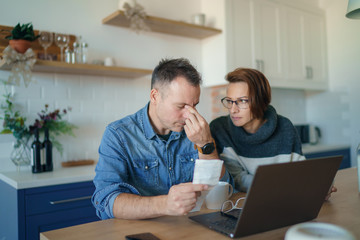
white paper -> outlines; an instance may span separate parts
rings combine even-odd
[[[197,199],[196,205],[191,211],[191,212],[198,211],[200,210],[206,196],[213,187],[218,184],[221,173],[223,162],[222,160],[207,160],[197,159],[195,162],[195,166],[194,170],[193,179],[192,183],[197,184],[205,184],[209,185],[209,189],[201,192],[201,196]]]

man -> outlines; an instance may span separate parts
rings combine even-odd
[[[106,128],[99,149],[99,161],[95,169],[96,173],[94,180],[96,189],[92,198],[98,216],[103,219],[113,218],[136,219],[152,218],[165,215],[171,215],[176,216],[185,215],[195,207],[196,201],[200,192],[208,189],[208,185],[191,183],[196,159],[218,159],[218,157],[208,124],[195,108],[199,102],[201,78],[196,69],[185,59],[162,60],[153,72],[151,86],[150,101],[145,107],[134,114],[112,123]],[[223,167],[222,172],[223,180],[227,180],[228,176]]]

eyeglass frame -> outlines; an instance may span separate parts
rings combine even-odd
[[[237,199],[235,203],[235,204],[230,200],[228,200],[224,201],[221,207],[220,212],[223,213],[228,213],[235,209],[243,210],[242,209],[242,207],[237,207],[237,206],[241,200],[245,200],[246,198],[247,197],[242,197],[238,199]],[[227,203],[230,202],[232,207],[228,210],[224,211],[224,205]]]
[[[221,99],[221,102],[225,108],[230,109],[231,109],[234,103],[235,103],[236,106],[240,109],[248,109],[249,105],[249,100],[244,98],[240,98],[234,101],[227,97],[225,97]],[[231,102],[231,104],[229,108],[224,102],[225,99],[227,102]]]

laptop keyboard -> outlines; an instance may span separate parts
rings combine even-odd
[[[218,220],[211,223],[215,226],[219,226],[219,227],[227,230],[230,231],[234,230],[237,220],[234,218],[230,217],[228,218],[224,218],[226,219]]]

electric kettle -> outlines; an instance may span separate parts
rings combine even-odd
[[[317,144],[319,141],[321,136],[321,132],[319,128],[319,127],[309,124],[304,124],[302,125],[295,125],[295,127],[303,144]]]
[[[319,141],[321,137],[321,132],[319,128],[320,127],[317,127],[313,125],[309,125],[309,143],[312,144],[317,144]]]

